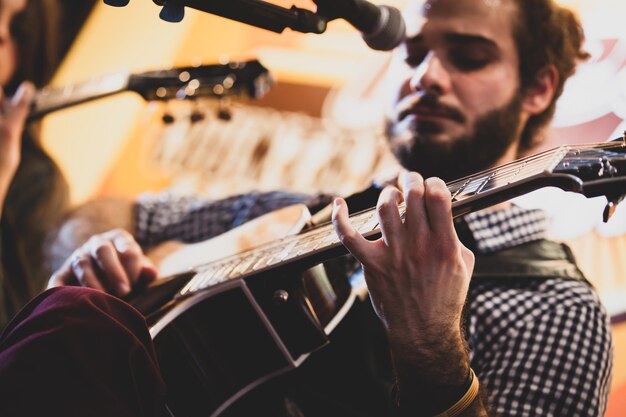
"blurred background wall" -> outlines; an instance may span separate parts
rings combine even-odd
[[[182,23],[165,23],[158,18],[158,8],[149,0],[132,0],[129,6],[119,9],[106,6],[98,1],[66,0],[70,17],[66,26],[68,39],[82,27],[53,83],[62,86],[112,71],[127,70],[132,73],[175,66],[220,63],[257,58],[269,69],[277,82],[262,100],[235,98],[227,100],[202,99],[164,103],[146,103],[136,94],[124,93],[55,113],[44,119],[44,137],[47,148],[60,163],[71,184],[73,202],[77,204],[94,197],[109,195],[133,196],[142,191],[168,188],[182,192],[200,192],[216,197],[257,189],[286,188],[303,191],[323,190],[345,195],[369,183],[371,172],[378,172],[395,165],[382,143],[382,120],[388,100],[383,73],[390,61],[390,54],[369,51],[355,30],[342,21],[332,22],[324,35],[304,35],[288,31],[279,35],[189,9]],[[587,48],[593,56],[567,85],[545,147],[603,141],[619,136],[626,127],[626,30],[620,18],[626,15],[626,3],[620,0],[560,0],[580,13],[587,35]],[[544,190],[518,199],[519,204],[544,207],[553,215],[553,237],[569,242],[614,317],[623,318],[626,308],[626,207],[621,207],[610,224],[600,224],[603,199],[590,200],[553,190]],[[618,354],[614,384],[626,399],[626,358]],[[278,6],[312,8],[314,4],[306,0],[271,0]],[[626,344],[626,330],[616,325],[616,339],[622,350]],[[402,7],[404,0],[372,1]],[[225,110],[232,116],[227,122],[217,116]],[[201,114],[200,120],[192,121],[191,114]],[[163,123],[164,115],[173,118],[171,123]]]

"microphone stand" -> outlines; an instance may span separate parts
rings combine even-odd
[[[280,33],[287,27],[298,32],[322,34],[326,29],[328,19],[311,11],[293,6],[289,9],[274,5],[261,0],[153,0],[157,5],[164,6],[159,16],[164,20],[174,22],[180,22],[184,16],[184,7],[188,7],[275,32]]]

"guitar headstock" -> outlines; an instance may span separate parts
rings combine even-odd
[[[239,95],[258,98],[265,94],[272,85],[272,80],[268,70],[257,60],[234,62],[223,65],[209,65],[182,67],[165,70],[151,71],[130,76],[128,82],[128,89],[138,93],[147,101],[178,99],[191,99],[199,97],[212,97],[219,98],[228,96]]]
[[[588,197],[605,196],[608,202],[604,212],[604,222],[608,221],[614,212],[616,207],[626,196],[626,131],[625,136],[606,143],[576,147],[565,148],[566,153],[553,170],[553,173],[570,175],[579,179],[582,183],[582,193]]]

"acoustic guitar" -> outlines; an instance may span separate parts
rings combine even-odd
[[[252,60],[219,65],[190,66],[132,74],[121,72],[104,75],[73,85],[58,87],[46,87],[36,92],[28,120],[32,121],[38,119],[51,112],[126,91],[139,93],[147,101],[164,101],[174,99],[193,99],[201,97],[212,97],[219,98],[236,95],[259,98],[269,90],[273,82],[268,70],[258,60]]]
[[[248,392],[269,379],[300,366],[308,356],[328,343],[330,333],[349,308],[355,296],[345,276],[330,273],[321,263],[346,253],[329,223],[263,244],[240,253],[213,260],[157,281],[130,301],[147,319],[155,345],[162,373],[168,387],[169,405],[175,416],[218,416]],[[611,142],[577,146],[565,146],[531,156],[448,183],[452,198],[453,216],[461,216],[543,187],[552,186],[593,197],[606,196],[608,201],[604,215],[606,222],[626,193],[626,136]],[[352,225],[369,240],[380,236],[375,208],[351,215]],[[400,203],[399,209],[402,215],[405,207]]]

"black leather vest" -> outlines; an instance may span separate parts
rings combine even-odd
[[[489,278],[549,278],[558,277],[568,279],[572,279],[589,283],[581,270],[577,266],[571,250],[567,245],[547,240],[541,239],[489,254],[476,256],[476,263],[473,276],[474,279]]]

